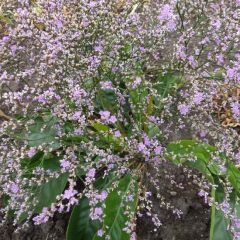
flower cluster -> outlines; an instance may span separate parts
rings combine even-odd
[[[226,159],[217,157],[222,153],[237,167],[240,162],[239,153],[240,140],[239,136],[240,114],[240,24],[240,4],[238,0],[228,1],[178,0],[150,1],[128,0],[122,1],[110,0],[20,0],[12,1],[4,0],[3,11],[11,11],[9,21],[5,23],[6,31],[0,34],[0,104],[10,117],[0,123],[0,182],[1,189],[8,202],[3,211],[7,214],[9,210],[15,210],[15,224],[32,219],[37,224],[44,223],[57,212],[68,211],[87,196],[91,221],[102,224],[96,234],[100,237],[111,238],[108,226],[102,225],[106,218],[108,205],[113,193],[120,198],[119,203],[124,209],[127,225],[122,226],[126,234],[130,234],[132,239],[136,239],[136,217],[131,212],[138,201],[134,194],[137,188],[139,193],[138,216],[145,206],[155,225],[159,227],[161,223],[156,215],[150,212],[151,204],[146,192],[143,176],[154,169],[155,175],[150,177],[153,184],[158,192],[160,170],[166,161],[165,153],[169,142],[183,138],[191,138],[206,144],[214,144],[218,150],[211,155],[210,167],[216,163],[223,175],[226,171]],[[208,186],[204,189],[199,190],[206,203],[216,204],[209,200]],[[231,194],[234,190],[226,184],[226,196]],[[192,163],[196,162],[196,157],[189,154],[187,159]],[[239,227],[239,219],[230,214],[235,225]],[[224,211],[226,206],[222,203],[217,206]],[[163,199],[160,205],[169,206]],[[171,207],[178,216],[180,211]],[[40,197],[48,191],[47,197]]]

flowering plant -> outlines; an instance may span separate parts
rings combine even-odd
[[[19,0],[3,2],[0,22],[3,27],[0,42],[0,74],[1,106],[9,111],[7,115],[2,112],[1,116],[6,120],[1,123],[0,131],[1,171],[0,177],[2,194],[6,204],[2,211],[7,215],[13,215],[15,224],[27,224],[31,219],[36,224],[46,223],[56,212],[72,211],[67,231],[67,239],[108,239],[136,239],[136,219],[144,208],[157,228],[162,222],[151,207],[151,193],[145,186],[146,179],[159,189],[158,179],[163,163],[167,161],[197,169],[204,176],[197,179],[201,184],[200,194],[212,207],[212,218],[210,239],[239,239],[239,176],[238,163],[240,159],[238,126],[240,122],[239,65],[240,1],[182,1],[172,0],[147,2],[134,0],[119,1],[53,0]],[[179,216],[182,212],[167,203],[157,194],[162,206],[166,206]],[[175,137],[184,132],[191,132],[186,141]]]

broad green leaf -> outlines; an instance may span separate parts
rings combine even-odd
[[[55,125],[57,122],[56,118],[48,114],[48,115],[40,117],[35,118],[35,123],[29,127],[29,131],[28,133],[24,133],[24,139],[26,139],[30,147],[36,147],[40,145],[44,144],[53,149],[56,149],[60,147],[60,144],[58,139],[57,138],[57,132],[55,128]]]
[[[105,132],[109,131],[109,127],[108,126],[103,124],[99,122],[92,121],[91,124],[91,126],[99,132]]]
[[[104,237],[95,236],[92,240],[103,240],[106,236],[110,236],[110,240],[129,240],[131,235],[122,230],[126,227],[126,225],[128,218],[124,212],[127,206],[130,212],[134,214],[136,210],[138,199],[138,184],[137,180],[135,176],[133,177],[128,174],[120,180],[117,188],[111,192],[109,194],[106,200],[106,206],[104,210],[104,216],[103,226],[105,233]],[[133,194],[133,200],[126,202],[126,198],[128,194]],[[134,192],[129,193],[131,183],[134,184]]]
[[[38,202],[38,203],[36,207],[35,208],[34,212],[39,213],[43,210],[41,209],[45,207],[50,207],[52,203],[53,203],[56,201],[56,197],[62,193],[67,183],[68,179],[68,173],[63,173],[57,178],[50,179],[50,180],[41,186],[38,192],[38,198],[37,196]]]
[[[88,198],[84,197],[80,200],[80,201],[79,205],[75,206],[71,214],[70,220],[69,221],[66,235],[66,239],[69,240],[92,240],[93,237],[97,231],[101,226],[101,225],[99,221],[91,220],[90,215],[89,217],[90,211],[89,202]]]

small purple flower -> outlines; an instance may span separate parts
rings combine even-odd
[[[12,183],[10,187],[11,192],[15,194],[19,192],[19,187],[16,183]]]
[[[161,146],[157,146],[154,150],[154,151],[156,155],[160,155],[162,151],[162,147]]]
[[[185,104],[180,104],[178,107],[179,112],[183,115],[184,115],[184,116],[188,114],[189,110],[189,106]]]
[[[64,199],[68,199],[68,200],[75,196],[77,193],[77,191],[72,188],[67,189],[65,190],[63,195]]]
[[[232,102],[231,105],[231,109],[233,113],[235,119],[238,119],[236,118],[240,117],[240,104],[237,102]]]
[[[83,112],[78,111],[74,113],[73,116],[73,120],[77,121],[81,119],[82,113]]]
[[[95,168],[91,168],[91,170],[90,168],[86,176],[90,178],[94,178],[96,173],[96,169]]]
[[[113,86],[111,81],[101,81],[100,83],[101,89],[113,89]]]
[[[117,120],[116,115],[115,117],[114,115],[110,117],[109,122],[113,124],[117,122]]]
[[[146,149],[146,147],[143,143],[139,143],[138,145],[138,149],[141,153],[142,152]]]
[[[104,235],[104,231],[101,229],[97,231],[97,236],[102,237]]]
[[[63,27],[63,22],[61,20],[57,20],[56,23],[57,28],[60,29]]]
[[[36,154],[36,150],[33,148],[31,148],[27,153],[28,157],[31,158]]]
[[[107,198],[108,194],[106,191],[102,191],[98,196],[98,199],[102,201],[103,201]]]
[[[69,170],[71,166],[71,164],[68,160],[62,159],[64,160],[60,160],[60,164],[61,168],[65,170]]]
[[[121,137],[121,134],[119,130],[118,130],[114,132],[114,136],[118,138],[119,137]]]
[[[193,101],[196,105],[198,105],[202,102],[204,98],[204,94],[202,92],[198,92],[196,93],[195,93]]]
[[[102,120],[108,120],[110,117],[111,113],[108,111],[100,111],[99,113],[101,117]]]
[[[144,145],[149,146],[151,145],[151,142],[148,136],[146,135],[144,135]]]

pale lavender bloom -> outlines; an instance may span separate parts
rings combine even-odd
[[[94,1],[90,1],[89,3],[89,7],[92,8],[94,8],[97,4],[98,3]]]
[[[7,72],[5,70],[0,77],[0,81],[1,80],[7,79]]]
[[[108,194],[106,191],[102,191],[98,196],[98,199],[102,201],[103,201],[107,198]]]
[[[113,86],[111,81],[101,81],[100,84],[101,88],[104,89],[113,89]]]
[[[133,89],[137,88],[140,84],[141,84],[142,80],[140,77],[136,77],[133,83],[132,84]]]
[[[15,194],[19,192],[19,188],[18,184],[14,183],[12,183],[10,187],[11,192]]]
[[[204,202],[207,203],[208,203],[208,197],[209,193],[203,190],[200,190],[198,194],[200,197],[204,197]]]
[[[158,18],[160,21],[164,21],[170,18],[171,16],[172,18],[172,14],[173,14],[171,6],[168,4],[166,4],[161,8],[160,13],[158,17]]]
[[[108,120],[110,117],[111,113],[108,111],[100,111],[99,113],[101,117],[102,120]]]
[[[70,161],[69,161],[65,159],[61,160],[60,159],[60,164],[61,168],[65,170],[69,170],[71,166],[71,165]]]
[[[94,178],[96,173],[96,169],[95,168],[91,168],[91,170],[90,168],[86,176],[90,178]]]
[[[77,121],[81,119],[82,117],[82,112],[78,111],[74,113],[73,116],[73,120]]]
[[[12,55],[15,56],[16,55],[17,47],[16,45],[11,45],[10,47]]]
[[[196,105],[198,105],[202,102],[204,98],[204,94],[202,92],[198,92],[196,93],[195,93],[193,101]]]
[[[229,79],[233,79],[236,75],[236,70],[232,68],[228,68],[227,72],[227,76]]]
[[[160,155],[162,151],[162,146],[157,146],[154,150],[154,151],[156,155]]]
[[[36,150],[33,148],[31,148],[27,153],[28,157],[31,158],[36,154]]]
[[[228,214],[230,211],[230,204],[225,200],[220,204],[219,205],[220,209],[225,213],[223,214]]]
[[[185,104],[180,104],[178,107],[179,112],[183,115],[184,115],[184,116],[188,114],[189,110],[189,106]]]
[[[167,30],[171,32],[171,31],[175,30],[177,25],[176,26],[176,21],[175,20],[171,20],[167,22],[166,27],[167,25]]]
[[[42,213],[37,216],[36,215],[33,219],[33,221],[35,225],[39,225],[45,223],[49,220],[50,214],[48,210],[49,209],[45,207],[45,208],[42,209]]]
[[[237,102],[232,102],[231,105],[231,109],[233,113],[235,119],[239,118],[240,116],[240,104]]]
[[[113,124],[117,122],[117,120],[116,116],[112,115],[114,116],[112,116],[109,118],[109,122]]]
[[[96,207],[93,211],[93,212],[91,216],[92,220],[95,220],[100,219],[103,214],[103,211],[101,207]]]
[[[97,231],[97,236],[102,237],[104,235],[104,231],[101,229]]]
[[[192,68],[196,68],[197,66],[197,62],[194,58],[193,56],[189,56],[188,59],[189,62]]]
[[[146,135],[144,135],[144,145],[148,146],[152,143],[151,142],[148,136]]]
[[[232,222],[234,223],[234,227],[240,229],[240,219],[236,219]]]
[[[199,134],[201,138],[207,137],[206,136],[206,132],[204,131],[200,131]]]
[[[139,143],[138,145],[138,149],[141,153],[142,152],[146,149],[146,147],[143,143]]]
[[[63,195],[64,199],[68,199],[68,200],[75,196],[77,193],[77,191],[72,188],[67,189],[65,190]]]
[[[61,20],[57,20],[56,23],[57,28],[59,29],[63,27],[63,22]]]
[[[10,41],[10,37],[9,36],[5,36],[1,39],[1,43],[4,44],[8,43]]]
[[[119,130],[117,130],[116,132],[115,130],[114,136],[118,138],[119,137],[121,137],[121,134]]]
[[[39,95],[41,96],[36,97],[36,100],[40,103],[46,103],[47,101],[44,95]]]
[[[96,45],[94,48],[95,51],[98,52],[102,53],[103,51],[103,46],[101,45]]]

